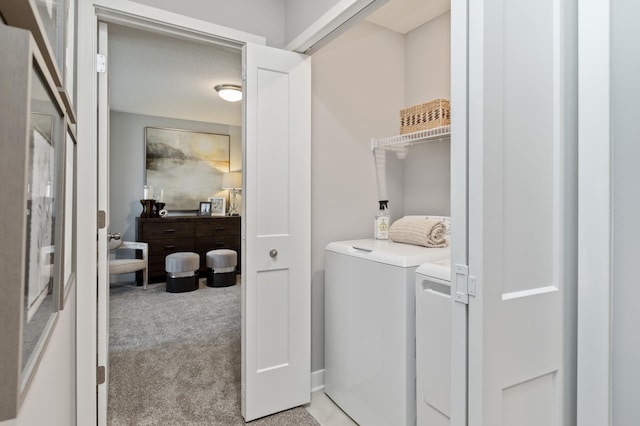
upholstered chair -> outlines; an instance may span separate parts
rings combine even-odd
[[[130,273],[138,271],[143,271],[143,289],[146,290],[148,282],[148,244],[143,242],[135,242],[123,241],[120,239],[112,239],[108,242],[110,251],[123,250],[135,250],[141,252],[141,258],[126,259],[124,258],[109,259],[109,274],[121,274]]]

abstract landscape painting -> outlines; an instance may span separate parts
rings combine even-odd
[[[146,127],[146,184],[153,187],[154,199],[158,200],[161,189],[167,210],[172,211],[198,210],[199,202],[206,200],[220,190],[222,182],[223,173],[229,172],[230,158],[230,139],[229,135],[216,134],[173,129]]]

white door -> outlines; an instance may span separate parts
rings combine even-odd
[[[466,294],[468,255],[468,125],[467,119],[468,85],[468,11],[467,0],[451,0],[451,104],[453,120],[451,126],[451,215],[452,225],[451,246],[452,284],[451,289],[455,296],[450,298],[451,310],[450,367],[450,426],[467,426],[467,369],[468,333],[467,329],[468,319],[468,298]],[[456,298],[455,293],[464,293]]]
[[[98,186],[98,212],[104,212],[104,227],[98,229],[98,267],[97,324],[98,328],[97,337],[97,362],[99,367],[104,367],[104,384],[98,384],[98,426],[105,426],[107,421],[108,373],[108,346],[109,332],[108,328],[109,310],[109,281],[107,240],[108,226],[109,162],[108,164],[109,142],[108,132],[109,124],[108,75],[105,67],[104,72],[98,72],[98,158],[97,162]],[[98,26],[98,54],[107,57],[107,50],[108,29],[107,24],[100,22]]]
[[[576,5],[562,0],[486,0],[469,3],[469,271],[477,280],[477,296],[469,299],[469,425],[563,425],[569,412],[565,389],[572,381],[564,379],[574,367],[568,355],[574,345],[570,320],[563,315],[575,298],[576,138]]]
[[[310,131],[311,110],[310,58],[296,53],[250,44],[243,48],[246,77],[245,81],[244,154],[243,220],[242,303],[242,414],[247,421],[307,403],[310,399]]]

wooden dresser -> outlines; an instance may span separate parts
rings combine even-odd
[[[165,281],[165,256],[175,252],[186,251],[199,253],[201,272],[206,269],[206,253],[210,250],[224,248],[235,250],[238,254],[238,270],[240,270],[241,246],[241,218],[237,216],[230,217],[198,216],[171,216],[163,218],[136,218],[136,237],[137,241],[149,243],[149,282]]]

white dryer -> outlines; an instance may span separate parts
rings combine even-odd
[[[438,261],[426,263],[419,266],[416,271],[416,386],[417,426],[449,426],[451,401],[450,397],[451,341],[451,331],[450,258]]]
[[[414,425],[416,420],[415,373],[415,272],[418,265],[450,258],[448,248],[430,248],[386,241],[369,239],[329,243],[325,251],[325,393],[356,422],[364,426]]]

